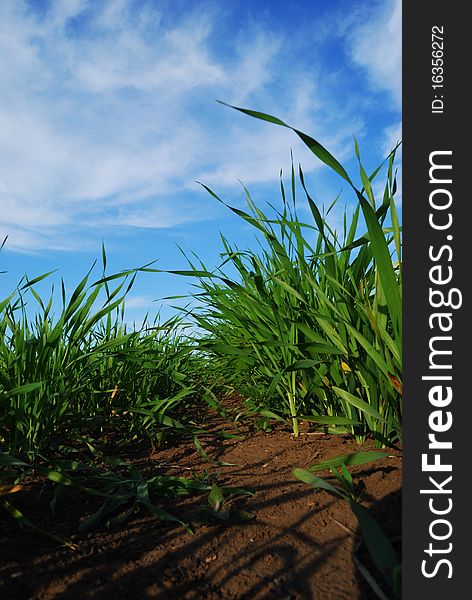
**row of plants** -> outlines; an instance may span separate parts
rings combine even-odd
[[[191,261],[190,270],[179,273],[197,278],[199,307],[192,315],[205,334],[199,346],[224,365],[225,373],[243,395],[253,398],[263,415],[287,419],[292,424],[294,436],[299,435],[299,421],[310,421],[332,432],[353,434],[361,440],[371,434],[380,445],[388,445],[402,439],[402,386],[401,289],[402,285],[401,234],[395,203],[396,181],[394,166],[396,149],[368,176],[362,164],[357,141],[354,145],[363,189],[358,190],[340,163],[313,138],[294,130],[314,154],[349,184],[358,205],[351,216],[344,211],[342,234],[329,226],[329,213],[334,204],[323,214],[306,187],[303,171],[292,168],[289,195],[281,177],[281,208],[272,208],[270,217],[256,205],[244,187],[248,211],[225,205],[253,228],[259,239],[260,250],[240,249],[222,235],[223,265],[213,271]],[[296,197],[300,190],[313,217],[308,224],[300,220]],[[375,199],[374,184],[383,166],[387,172],[381,202]],[[271,116],[242,109],[237,109],[254,117],[282,125],[286,124]],[[215,199],[225,204],[211,189],[205,188]]]
[[[65,439],[73,440],[82,431],[99,433],[104,426],[117,423],[128,440],[138,436],[148,436],[154,445],[162,429],[167,424],[178,426],[171,418],[173,412],[182,400],[195,393],[191,386],[191,350],[178,333],[179,320],[175,318],[160,325],[157,321],[151,323],[146,319],[141,327],[130,331],[124,316],[125,296],[132,285],[135,274],[128,281],[125,276],[115,288],[110,288],[110,278],[90,285],[90,271],[68,297],[62,283],[61,294],[62,305],[59,315],[54,314],[54,290],[45,302],[34,288],[46,275],[22,282],[14,293],[0,304],[2,319],[0,323],[0,438],[7,451],[34,460],[36,456],[51,453]],[[37,302],[37,310],[32,309],[31,302]]]
[[[188,527],[162,507],[164,499],[193,494],[206,494],[210,501],[216,493],[238,495],[247,492],[216,487],[209,479],[169,476],[161,469],[158,475],[146,478],[135,466],[119,458],[129,444],[146,441],[150,450],[157,450],[165,440],[190,437],[201,454],[206,455],[199,438],[206,430],[196,422],[195,406],[214,402],[214,396],[203,373],[207,370],[194,346],[184,334],[180,317],[175,317],[161,323],[157,317],[152,322],[146,317],[138,328],[128,326],[125,317],[126,298],[138,273],[148,267],[106,276],[106,255],[103,249],[103,267],[97,282],[92,280],[93,267],[69,295],[61,282],[59,299],[54,289],[45,301],[38,292],[38,285],[46,281],[51,272],[29,280],[26,276],[11,294],[0,303],[0,505],[23,525],[38,529],[13,503],[13,494],[24,489],[24,482],[43,480],[54,487],[52,509],[64,491],[74,489],[102,500],[101,507],[79,526],[82,530],[99,523],[115,525],[126,519],[140,506],[159,519],[176,521]]]

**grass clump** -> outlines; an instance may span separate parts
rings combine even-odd
[[[191,351],[177,333],[178,318],[162,324],[145,322],[139,329],[130,331],[124,320],[125,297],[133,282],[125,279],[112,290],[107,280],[89,285],[90,272],[68,297],[62,285],[62,307],[58,316],[53,315],[53,293],[46,304],[35,290],[35,286],[43,277],[22,283],[12,297],[2,303],[0,327],[0,437],[5,451],[33,460],[38,454],[49,455],[62,443],[117,425],[127,439],[146,434],[154,445],[162,429],[168,426],[178,428],[179,424],[171,419],[171,415],[178,404],[193,391],[186,378],[182,364]],[[30,317],[29,299],[38,302],[35,318]]]
[[[370,433],[382,446],[402,439],[401,381],[402,377],[401,346],[401,238],[394,198],[396,190],[394,166],[395,149],[386,160],[386,177],[381,202],[376,200],[372,183],[381,171],[382,164],[368,177],[362,164],[357,141],[355,147],[363,187],[359,191],[340,163],[316,141],[301,132],[294,130],[317,157],[341,177],[355,194],[357,206],[351,219],[344,212],[344,226],[342,234],[332,229],[307,189],[301,167],[297,178],[292,165],[290,201],[281,180],[282,208],[271,218],[258,208],[246,189],[247,212],[228,205],[230,210],[253,227],[260,240],[260,251],[240,250],[222,236],[224,263],[215,273],[191,263],[191,273],[197,278],[202,306],[195,316],[198,326],[208,334],[200,345],[226,364],[225,371],[239,389],[246,392],[249,388],[260,403],[262,412],[273,411],[291,422],[294,435],[299,435],[299,420],[311,421],[331,431],[351,433],[362,439]],[[313,219],[311,223],[300,222],[295,199],[297,184],[301,187]],[[282,121],[261,113],[239,109],[252,116],[286,126]],[[214,197],[225,204],[211,189],[205,188]]]
[[[121,449],[134,441],[147,441],[151,449],[157,449],[167,437],[190,436],[204,455],[198,436],[203,430],[193,423],[194,405],[199,394],[196,388],[197,358],[191,345],[181,334],[179,318],[173,318],[161,324],[146,319],[139,328],[130,328],[126,323],[124,313],[126,296],[134,282],[137,270],[103,277],[98,281],[90,284],[91,270],[69,296],[62,283],[60,309],[56,315],[54,289],[46,302],[37,292],[37,284],[50,274],[22,280],[13,294],[0,303],[0,505],[22,524],[46,534],[17,509],[10,500],[10,495],[23,489],[22,481],[43,481],[55,487],[53,507],[62,491],[71,490],[102,499],[103,505],[86,522],[86,527],[103,522],[108,526],[122,522],[140,506],[158,518],[183,523],[161,506],[160,499],[198,493],[211,493],[211,483],[188,478],[167,476],[164,471],[148,479],[134,466],[120,459]]]

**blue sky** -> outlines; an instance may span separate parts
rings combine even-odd
[[[401,137],[401,0],[192,0],[55,0],[4,0],[0,5],[0,238],[9,237],[0,255],[1,298],[7,295],[25,272],[31,277],[56,268],[70,289],[101,254],[102,238],[106,246],[110,272],[135,267],[157,258],[159,269],[185,269],[185,260],[177,246],[197,254],[210,268],[219,262],[219,230],[241,248],[254,244],[252,232],[209,196],[195,181],[204,182],[231,205],[244,206],[240,179],[258,204],[279,201],[279,170],[289,173],[291,149],[296,163],[301,163],[315,199],[328,205],[342,188],[288,130],[252,119],[218,104],[215,99],[273,114],[317,139],[354,171],[352,132],[357,136],[366,165],[375,167]],[[189,280],[157,274],[140,276],[128,300],[128,318],[139,320],[146,310],[157,311],[156,298],[190,291]],[[352,201],[347,193],[332,220],[340,219],[342,205]]]

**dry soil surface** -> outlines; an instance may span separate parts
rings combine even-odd
[[[296,440],[283,427],[272,432],[252,431],[242,440],[206,438],[205,447],[212,459],[234,463],[232,467],[219,467],[207,462],[197,454],[191,441],[152,453],[136,446],[128,458],[148,475],[165,468],[167,473],[186,476],[208,472],[222,485],[248,487],[256,492],[254,497],[236,500],[236,506],[252,513],[255,517],[249,521],[200,525],[192,535],[178,525],[157,521],[142,511],[118,529],[99,528],[83,535],[74,535],[77,550],[63,547],[29,529],[21,529],[6,513],[0,514],[0,598],[33,600],[105,598],[122,599],[160,598],[165,599],[337,599],[362,600],[375,597],[359,573],[353,559],[353,552],[377,576],[360,545],[356,519],[344,502],[322,491],[315,491],[292,476],[293,467],[306,467],[323,459],[374,447],[371,442],[360,446],[347,437],[305,432]],[[356,481],[362,480],[366,489],[365,502],[400,552],[401,516],[401,452],[393,450],[384,459],[352,469]],[[40,485],[14,495],[15,504],[34,522],[61,536],[71,536],[76,530],[78,521],[90,512],[89,499],[74,494],[61,496],[56,515],[52,517],[48,507],[51,498],[48,486]],[[168,508],[188,521],[207,500],[202,497],[174,501]]]

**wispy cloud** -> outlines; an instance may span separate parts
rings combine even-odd
[[[402,88],[402,71],[401,67],[402,45],[401,33],[402,9],[402,0],[389,0],[376,5],[365,7],[365,17],[353,29],[348,38],[348,45],[352,59],[366,70],[373,86],[386,90],[391,96],[396,108],[401,108]]]
[[[147,296],[131,296],[133,295],[127,297],[126,302],[126,309],[145,309],[156,308],[156,304],[154,300]]]
[[[399,122],[394,123],[386,128],[384,133],[385,137],[385,140],[382,148],[382,152],[386,155],[402,140],[402,121],[397,121]]]
[[[250,185],[274,181],[282,164],[288,167],[287,131],[249,121],[215,104],[216,98],[273,112],[297,126],[310,130],[313,124],[318,136],[342,158],[350,144],[350,129],[364,126],[357,109],[315,83],[322,79],[323,65],[313,63],[308,74],[305,63],[286,68],[294,46],[289,36],[254,22],[236,33],[234,41],[222,50],[219,30],[228,10],[215,3],[197,6],[188,14],[130,0],[110,0],[98,3],[87,0],[55,0],[47,4],[13,0],[0,3],[0,74],[3,90],[0,99],[0,236],[10,234],[8,249],[27,252],[46,248],[66,251],[86,247],[92,232],[112,227],[168,228],[212,217],[207,205],[201,206],[195,179],[217,186],[238,186],[238,177]],[[366,50],[361,28],[356,29],[350,42],[352,59],[367,69],[375,85],[393,88],[389,80],[398,78],[397,66],[388,52],[381,50],[377,60]],[[386,33],[397,36],[398,2],[394,13],[379,12],[382,40],[369,27],[364,37],[379,46]],[[306,150],[294,137],[290,143],[307,170],[315,167]]]

